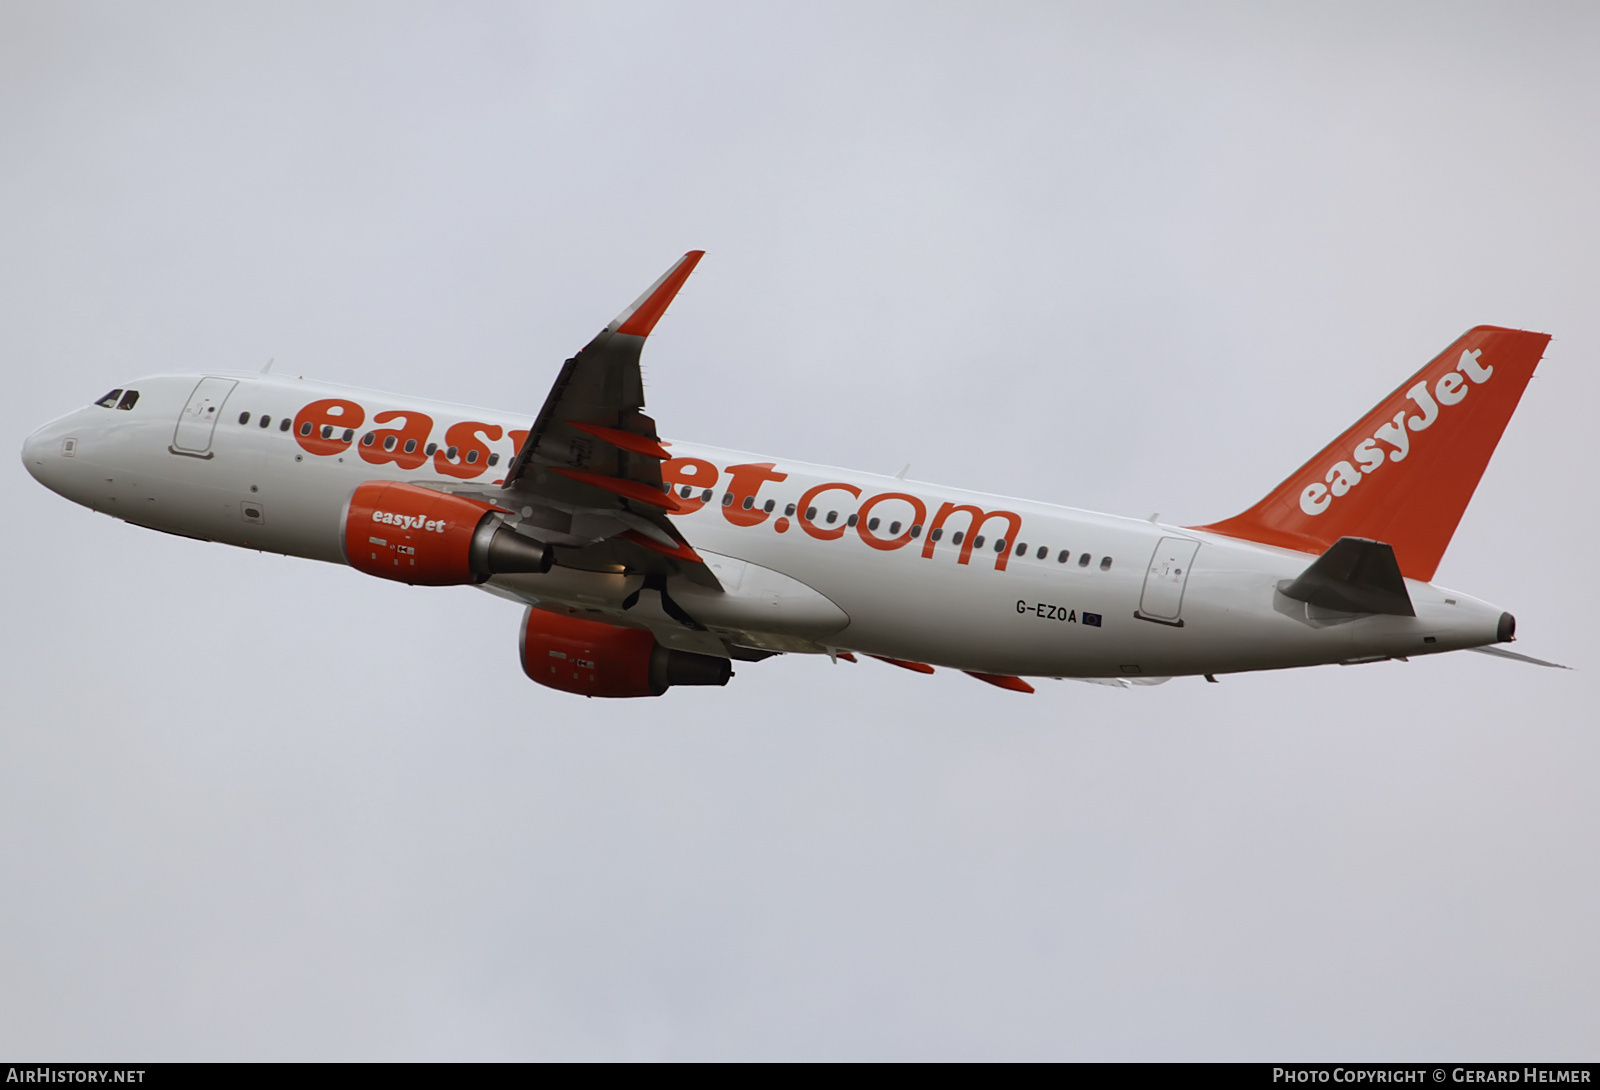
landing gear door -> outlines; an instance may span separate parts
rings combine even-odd
[[[223,403],[238,383],[234,380],[212,377],[207,377],[200,380],[184,408],[177,425],[171,450],[175,453],[204,457],[208,457],[215,426],[221,414]]]
[[[1137,616],[1142,619],[1178,626],[1183,624],[1180,615],[1183,596],[1193,559],[1201,543],[1191,539],[1164,536],[1159,542],[1153,554],[1147,571]]]

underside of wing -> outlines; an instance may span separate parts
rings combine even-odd
[[[702,250],[686,254],[579,352],[564,363],[535,422],[509,468],[502,489],[484,492],[509,511],[520,532],[553,546],[557,564],[579,570],[640,572],[654,583],[676,574],[708,587],[718,587],[716,579],[670,519],[681,507],[662,480],[661,463],[671,456],[662,445],[653,420],[646,413],[640,358],[645,341],[703,255]]]

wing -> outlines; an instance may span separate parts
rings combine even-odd
[[[654,422],[646,413],[640,359],[645,341],[704,253],[691,250],[579,352],[565,362],[533,426],[507,470],[503,487],[488,498],[520,516],[519,530],[553,545],[559,565],[580,569],[641,571],[653,586],[675,573],[720,590],[715,577],[668,518],[681,508],[663,481],[660,463],[671,456],[660,443]]]

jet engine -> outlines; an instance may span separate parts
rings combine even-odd
[[[529,678],[545,686],[584,696],[615,697],[659,696],[673,685],[725,685],[732,675],[731,662],[724,658],[666,648],[658,644],[650,632],[529,608],[523,620],[520,651],[523,669]]]
[[[494,518],[491,504],[405,483],[374,481],[358,485],[347,505],[342,525],[342,544],[345,558],[352,567],[371,575],[415,585],[441,586],[481,583],[492,575],[549,571],[553,557],[549,546],[518,534]]]

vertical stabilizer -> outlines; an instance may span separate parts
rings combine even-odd
[[[1505,427],[1550,339],[1550,335],[1481,325],[1470,330],[1254,506],[1235,517],[1197,529],[1305,552],[1322,553],[1345,536],[1389,543],[1405,577],[1430,581]]]

